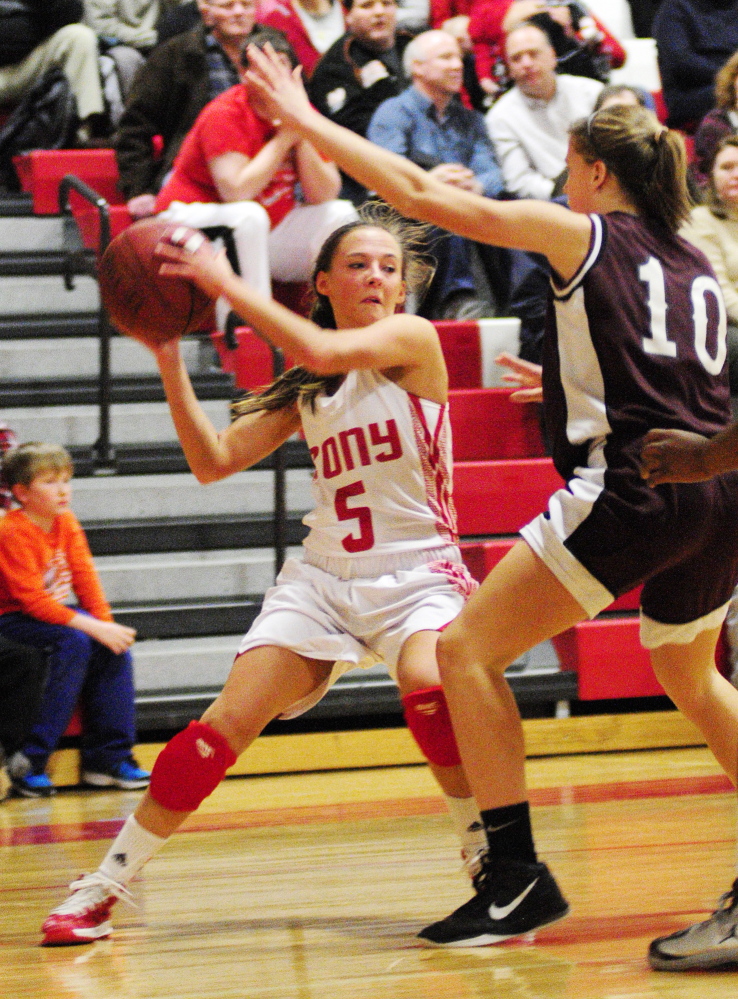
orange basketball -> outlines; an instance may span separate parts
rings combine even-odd
[[[101,259],[98,277],[103,304],[114,326],[120,331],[150,346],[156,346],[191,333],[210,330],[215,326],[213,300],[192,282],[180,277],[163,276],[158,272],[162,261],[153,254],[157,244],[178,230],[201,236],[196,230],[152,217],[132,225],[112,240]]]

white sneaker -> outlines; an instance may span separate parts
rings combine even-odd
[[[738,877],[733,883],[731,890],[722,896],[717,909],[709,919],[653,941],[649,947],[649,965],[656,970],[668,970],[707,969],[721,966],[738,964]]]
[[[110,935],[113,928],[109,918],[111,908],[118,898],[133,901],[127,889],[98,871],[82,877],[71,884],[69,897],[52,911],[42,926],[43,937],[42,946],[54,946],[90,943]]]

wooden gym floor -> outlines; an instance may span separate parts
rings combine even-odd
[[[651,973],[644,958],[650,939],[706,917],[734,878],[736,798],[705,748],[553,756],[529,760],[528,771],[538,849],[554,870],[573,907],[570,917],[530,938],[497,947],[461,950],[426,950],[414,936],[421,927],[464,902],[470,893],[459,863],[457,842],[428,770],[418,765],[288,775],[239,777],[226,781],[148,867],[133,887],[137,909],[118,903],[114,911],[115,936],[88,947],[38,948],[38,927],[50,908],[65,897],[67,883],[83,871],[94,869],[123,818],[133,810],[140,793],[65,791],[49,801],[11,800],[0,805],[0,996],[29,999],[447,999],[736,999],[738,972]]]

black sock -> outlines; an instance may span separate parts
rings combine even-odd
[[[504,856],[530,863],[536,863],[537,859],[530,820],[530,810],[528,800],[516,804],[482,811],[481,815],[488,841],[490,859]]]

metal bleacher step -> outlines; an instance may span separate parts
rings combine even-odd
[[[235,633],[215,639],[182,638],[137,642],[134,648],[137,723],[139,731],[180,728],[199,716],[218,694],[229,672],[241,635]],[[325,719],[377,715],[401,715],[402,707],[398,690],[382,663],[366,669],[355,669],[343,675],[319,703],[303,716],[307,721]],[[542,643],[511,667],[506,675],[518,703],[563,702],[576,698],[577,690],[576,674],[560,671],[551,643]],[[197,684],[182,685],[182,676],[197,676]]]
[[[99,384],[97,378],[56,378],[21,382],[13,381],[0,381],[0,407],[41,407],[94,405],[99,400]],[[112,403],[164,402],[165,396],[160,379],[154,376],[136,375],[124,377],[112,376],[110,388]],[[210,372],[205,374],[192,375],[193,387],[200,400],[231,398],[233,394],[233,379],[229,374],[221,372]]]
[[[63,275],[70,272],[76,275],[89,273],[89,268],[94,256],[85,253],[84,259],[79,255],[73,255],[68,262],[64,253],[52,250],[42,251],[35,250],[31,251],[9,253],[5,251],[0,254],[0,277]]]
[[[119,475],[135,475],[177,473],[185,473],[189,471],[186,460],[178,442],[164,442],[159,444],[139,445],[133,444],[115,445],[115,468]],[[303,439],[288,440],[284,446],[284,460],[287,468],[312,468],[308,449]],[[88,447],[73,446],[69,449],[74,462],[75,477],[95,475],[94,456],[92,450]],[[269,456],[252,468],[260,470],[274,468],[274,456]]]
[[[22,217],[24,219],[24,223],[33,219],[33,204],[32,197],[29,193],[23,192],[5,192],[0,192],[0,218],[10,217],[14,219]]]
[[[133,554],[139,552],[158,553],[193,550],[200,551],[235,548],[241,549],[273,546],[274,542],[274,522],[271,514],[242,515],[236,513],[217,516],[177,517],[135,521],[127,520],[98,522],[86,525],[86,532],[93,556]],[[300,545],[308,530],[296,515],[286,521],[286,542],[291,545]]]
[[[261,596],[250,597],[194,599],[166,602],[159,601],[119,606],[114,607],[115,620],[136,630],[138,643],[143,640],[227,635],[246,632],[261,609]]]
[[[132,598],[148,603],[161,599],[178,600],[193,598],[233,598],[248,594],[262,594],[272,585],[274,578],[274,553],[272,549],[264,547],[252,549],[219,549],[208,551],[185,551],[97,557],[95,563],[104,591],[111,605],[131,602]],[[288,549],[288,554],[299,554],[300,549],[294,546]]]
[[[249,470],[203,487],[192,474],[173,474],[130,476],[107,476],[83,478],[74,481],[72,506],[78,519],[88,528],[95,523],[111,521],[138,521],[149,519],[231,515],[246,516],[272,512],[274,477],[271,471]],[[286,476],[286,508],[290,515],[301,515],[312,507],[311,474],[309,469],[289,469]]]
[[[62,338],[97,337],[99,332],[99,318],[97,313],[83,312],[71,312],[67,314],[26,314],[18,316],[0,316],[0,341],[12,341],[17,340],[25,342],[41,338],[52,338],[56,340]]]

